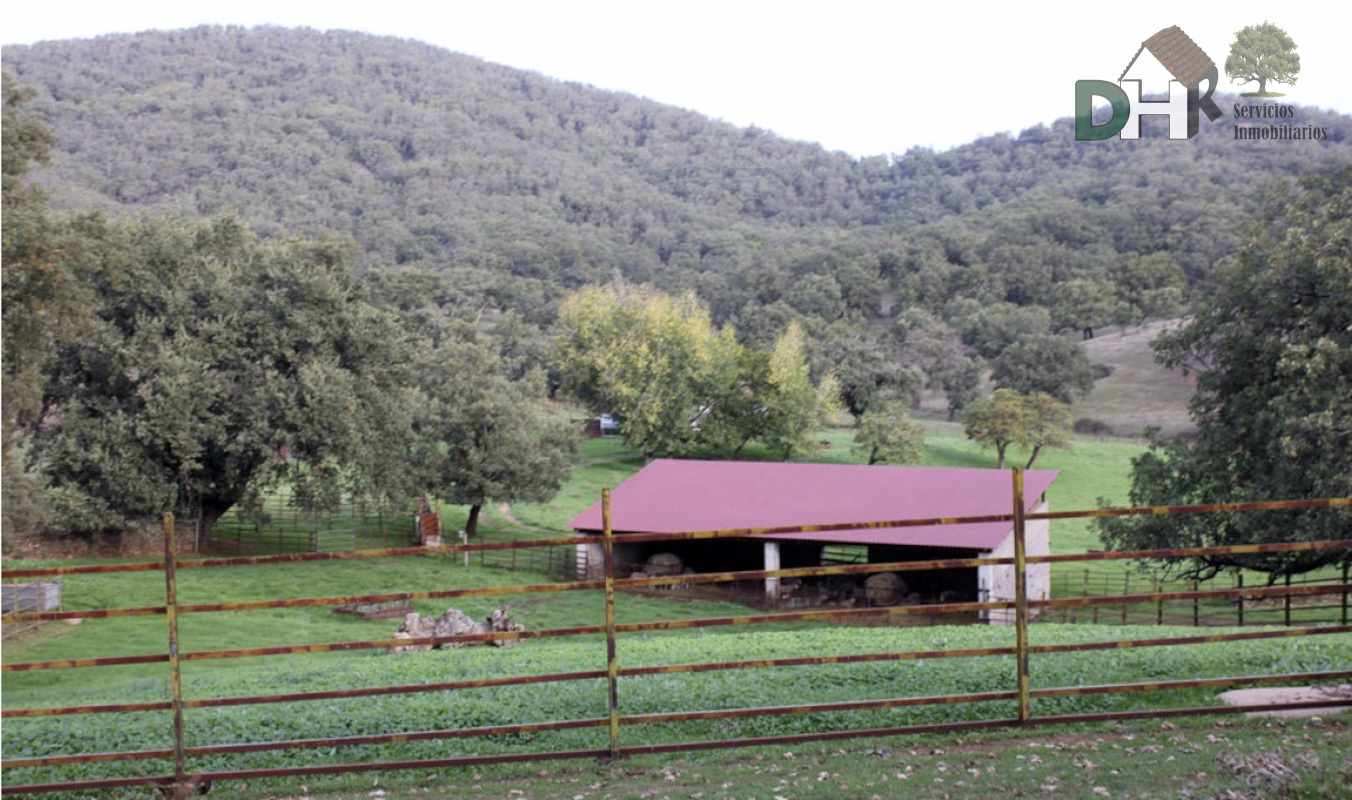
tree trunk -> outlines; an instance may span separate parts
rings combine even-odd
[[[235,505],[237,498],[230,499],[207,499],[202,501],[199,507],[200,531],[201,542],[204,542],[209,539],[216,522]]]
[[[474,504],[470,506],[469,515],[466,524],[465,531],[468,537],[475,537],[477,534],[477,526],[481,509],[481,504]]]
[[[1266,78],[1261,77],[1257,80],[1259,80],[1259,94],[1266,94]]]
[[[1025,469],[1031,469],[1042,448],[1042,445],[1035,445],[1033,449]]]
[[[998,463],[997,468],[1002,470],[1005,466],[1005,451],[1008,443],[1004,444],[997,444]]]

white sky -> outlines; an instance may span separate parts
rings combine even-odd
[[[66,0],[8,4],[0,16],[0,41],[7,45],[206,24],[278,25],[351,30],[416,39],[552,77],[635,94],[741,125],[753,125],[855,155],[899,154],[916,145],[945,149],[991,133],[1019,130],[1072,114],[1075,79],[1116,80],[1143,40],[1162,28],[1178,24],[1221,68],[1221,91],[1252,91],[1256,85],[1232,86],[1222,69],[1236,30],[1270,20],[1295,40],[1302,66],[1297,86],[1269,85],[1289,95],[1280,101],[1352,112],[1352,60],[1347,53],[1352,4],[1326,1],[1277,3],[1242,0],[1202,4],[1140,0],[1136,2],[934,2],[923,4],[847,0],[813,3],[739,0],[629,3],[612,0],[390,2],[246,0],[212,3],[154,0]],[[1131,75],[1149,80],[1169,77],[1145,53]]]

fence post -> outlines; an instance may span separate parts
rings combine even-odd
[[[1241,591],[1237,598],[1237,627],[1244,627],[1244,618],[1245,598]],[[1238,572],[1236,578],[1236,588],[1242,590],[1244,586],[1243,572]]]
[[[1121,624],[1126,626],[1128,617],[1128,604],[1124,598],[1121,611]],[[1124,573],[1124,586],[1123,593],[1124,597],[1130,594],[1130,582],[1131,572]]]
[[[1158,578],[1155,585],[1155,592],[1157,596],[1157,625],[1163,625],[1164,617],[1164,604],[1162,586]]]
[[[609,737],[610,757],[614,759],[619,757],[620,742],[619,737],[618,684],[618,668],[616,656],[616,626],[615,613],[613,532],[611,524],[611,497],[609,488],[602,488],[602,495],[604,582],[607,656],[609,721]]]
[[[177,787],[182,787],[186,780],[184,745],[183,703],[181,685],[177,607],[174,523],[174,516],[167,512],[163,517],[166,593],[166,616],[168,631],[168,640],[172,721],[174,744],[174,782]]]
[[[1025,723],[1031,719],[1030,698],[1028,624],[1028,602],[1026,582],[1026,527],[1024,505],[1024,475],[1022,470],[1016,467],[1013,471],[1015,599],[1016,653],[1019,721]]]
[[[1349,581],[1349,568],[1352,564],[1344,563],[1342,570],[1342,582],[1344,585],[1342,592],[1341,615],[1341,625],[1347,626],[1349,618],[1349,591],[1348,587]]]
[[[1292,600],[1290,591],[1291,583],[1291,574],[1287,573],[1284,580],[1286,591],[1284,599],[1284,625],[1289,628],[1291,625]]]
[[[1087,597],[1091,596],[1090,587],[1090,572],[1088,566],[1084,570],[1082,584],[1082,597]],[[1078,622],[1078,612],[1077,612],[1073,621]]]

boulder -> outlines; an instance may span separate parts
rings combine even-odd
[[[517,622],[508,618],[505,606],[501,606],[490,615],[488,622],[488,629],[492,632],[516,632],[525,630],[524,626]],[[488,643],[500,647],[515,646],[519,645],[525,640],[513,638],[514,639],[494,639]]]
[[[644,567],[643,571],[654,577],[682,575],[683,562],[677,555],[668,552],[655,554],[649,557]]]
[[[479,634],[488,632],[488,626],[473,619],[457,609],[449,608],[436,620],[434,628],[434,635],[438,637],[450,637],[468,634]],[[470,642],[443,642],[439,647],[462,647]]]
[[[403,621],[392,637],[398,639],[414,639],[434,636],[435,620],[423,617],[414,611],[406,614]],[[419,644],[417,645],[401,645],[390,648],[390,653],[409,652],[422,652],[431,650],[433,646],[429,644]]]
[[[907,598],[908,588],[906,582],[897,573],[891,572],[873,574],[867,578],[864,585],[865,595],[870,606],[885,606],[897,604]]]

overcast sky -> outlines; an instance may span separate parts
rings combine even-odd
[[[1221,91],[1251,91],[1257,87],[1231,85],[1222,69],[1236,30],[1268,20],[1287,31],[1296,43],[1302,67],[1296,86],[1268,86],[1289,95],[1281,101],[1352,112],[1352,57],[1347,56],[1352,4],[1328,2],[1247,2],[1188,4],[1155,0],[1087,3],[939,2],[920,4],[847,0],[812,3],[709,1],[627,3],[610,0],[390,2],[247,0],[213,3],[88,0],[12,3],[0,16],[0,41],[7,45],[206,24],[274,25],[353,30],[415,39],[556,78],[632,93],[744,126],[754,125],[858,156],[903,153],[914,145],[944,149],[1001,131],[1014,132],[1072,114],[1075,79],[1116,80],[1144,39],[1168,26],[1179,25],[1221,68]],[[1168,76],[1145,54],[1131,74],[1163,85]]]

